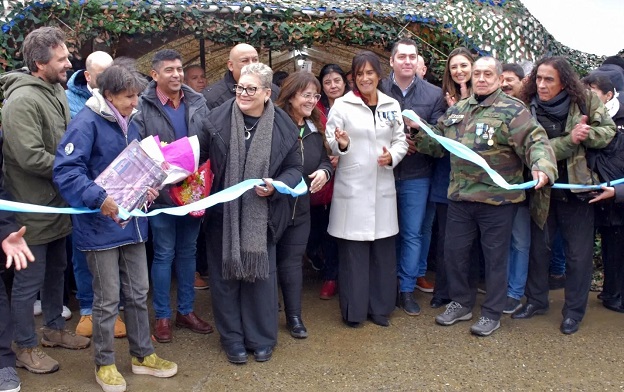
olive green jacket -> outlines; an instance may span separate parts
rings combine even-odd
[[[52,171],[57,145],[65,131],[70,119],[70,112],[65,92],[60,84],[51,84],[30,74],[26,69],[0,74],[0,90],[4,96],[5,102],[2,108],[2,122],[4,142],[2,149],[4,157],[3,169],[5,188],[16,201],[26,203],[54,207],[67,207],[67,203],[62,198],[52,180]],[[16,215],[17,224],[27,226],[25,238],[29,245],[42,245],[67,236],[71,231],[71,221],[69,215],[29,213],[20,213]]]
[[[615,125],[611,117],[597,95],[588,90],[586,94],[587,105],[582,112],[577,103],[571,103],[566,123],[565,129],[560,136],[550,139],[550,143],[558,161],[566,159],[569,183],[574,184],[592,185],[600,183],[599,176],[588,168],[586,157],[586,148],[600,149],[607,146],[615,135]],[[531,211],[533,218],[538,217],[537,222],[546,221],[550,205],[550,188],[545,188],[537,191],[531,190]],[[580,121],[584,113],[588,116],[587,124],[591,126],[588,138],[579,144],[573,144],[570,132]],[[578,190],[572,190],[572,192],[583,192]],[[544,225],[539,225],[541,229]]]

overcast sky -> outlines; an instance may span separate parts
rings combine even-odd
[[[551,34],[561,43],[571,48],[599,55],[614,55],[624,48],[624,0],[521,0],[532,15],[539,20],[546,29]]]

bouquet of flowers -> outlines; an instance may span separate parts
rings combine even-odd
[[[180,185],[173,186],[168,190],[173,201],[179,205],[187,205],[209,196],[214,176],[210,168],[210,160],[200,166],[197,171],[188,176]],[[203,217],[205,210],[191,211],[189,215],[196,217]]]
[[[161,165],[167,174],[164,184],[176,184],[182,181],[180,185],[172,185],[169,189],[169,194],[176,205],[186,205],[201,200],[210,194],[213,178],[209,160],[199,167],[199,144],[197,136],[185,137],[170,143],[162,143],[157,136],[151,136],[142,140],[141,145],[152,158]],[[204,210],[190,212],[193,217],[200,217],[204,216]]]
[[[152,159],[161,165],[162,169],[168,174],[163,185],[174,184],[183,180],[190,175],[198,170],[199,162],[199,144],[197,136],[188,137],[184,137],[171,143],[167,143],[161,142],[158,136],[149,136],[141,141],[141,146]]]

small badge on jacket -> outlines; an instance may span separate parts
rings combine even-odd
[[[74,146],[73,143],[69,143],[65,146],[64,150],[67,156],[72,154],[74,150]]]

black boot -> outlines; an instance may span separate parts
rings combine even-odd
[[[307,338],[308,334],[307,335],[307,330],[300,316],[287,316],[287,325],[290,333],[292,337],[296,338],[301,339]]]

